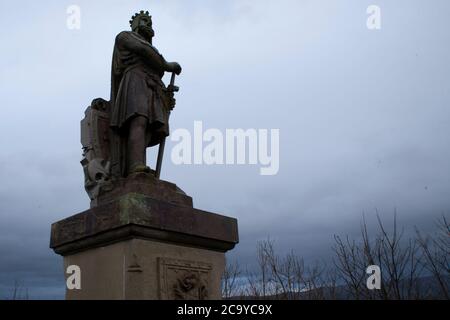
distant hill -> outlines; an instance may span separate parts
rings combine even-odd
[[[344,285],[340,285],[333,288],[325,287],[303,292],[294,292],[286,294],[269,295],[265,297],[251,296],[235,296],[226,300],[286,300],[290,299],[299,300],[307,300],[311,299],[315,300],[319,300],[323,299],[328,300],[351,300],[355,299],[349,287]],[[406,297],[410,297],[409,299],[446,299],[441,288],[433,276],[426,276],[418,279],[417,280],[414,287],[408,289],[408,281],[405,280],[400,282],[402,299],[407,299]],[[383,299],[381,292],[377,292],[371,291],[371,297],[367,294],[370,290],[366,290],[367,297],[363,297],[360,299]],[[450,276],[442,276],[448,288],[450,288]],[[390,299],[394,299],[393,295]]]

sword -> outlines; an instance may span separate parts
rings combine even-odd
[[[162,163],[164,152],[166,137],[164,137],[161,141],[159,147],[156,167],[155,176],[158,180],[160,177]],[[167,89],[172,92],[177,92],[179,91],[179,87],[175,86],[175,72],[172,72],[170,83]],[[170,112],[169,110],[169,114],[170,116]]]

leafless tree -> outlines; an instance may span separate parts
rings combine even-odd
[[[406,239],[404,229],[398,229],[396,213],[390,231],[385,227],[377,211],[378,232],[373,236],[369,235],[367,224],[364,215],[361,225],[360,240],[356,241],[347,236],[334,236],[335,243],[332,248],[334,253],[331,266],[325,263],[305,264],[303,259],[292,251],[282,257],[275,252],[274,240],[269,239],[257,242],[257,266],[256,271],[241,272],[238,263],[228,265],[224,274],[223,293],[225,298],[242,296],[242,298],[261,299],[269,298],[278,299],[426,299],[439,297],[449,299],[449,288],[450,270],[449,266],[450,240],[450,226],[444,216],[439,224],[439,232],[435,237],[423,236],[416,228],[416,237]],[[366,283],[368,275],[366,271],[369,265],[378,265],[381,270],[381,290],[369,290]],[[432,274],[442,294],[437,296],[433,284],[428,281],[427,272]]]
[[[359,244],[354,241],[350,241],[348,236],[344,242],[339,236],[335,237],[336,244],[334,249],[337,260],[336,266],[341,279],[343,279],[351,299],[414,299],[421,298],[419,287],[419,279],[422,274],[423,266],[421,255],[417,243],[414,239],[404,240],[404,230],[398,230],[396,213],[394,216],[392,231],[389,233],[377,213],[379,234],[374,237],[372,242],[367,230],[367,225],[364,219],[361,228],[362,241]],[[378,265],[381,270],[381,290],[368,290],[365,281],[367,276],[364,271],[370,265]]]
[[[316,299],[323,298],[324,294],[323,290],[326,285],[331,285],[332,282],[326,283],[322,278],[324,268],[318,264],[310,266],[305,266],[304,260],[292,251],[281,258],[275,251],[273,240],[268,239],[258,243],[258,254],[259,268],[263,274],[260,278],[263,296],[267,296],[278,299]]]
[[[266,297],[267,295],[267,285],[269,280],[268,277],[268,264],[267,247],[270,246],[274,246],[269,237],[268,241],[258,241],[257,246],[257,252],[258,266],[261,277],[261,293],[262,297]]]
[[[14,300],[28,300],[29,298],[28,288],[23,288],[18,280],[15,280],[12,294],[11,299]]]
[[[336,268],[336,272],[343,283],[350,298],[359,300],[364,298],[365,262],[361,260],[363,257],[361,249],[356,243],[355,241],[350,240],[348,236],[344,240],[339,236],[334,235],[335,243],[333,247],[335,254],[334,264]]]
[[[450,299],[448,280],[450,276],[450,266],[449,262],[450,252],[450,225],[444,215],[438,222],[437,235],[433,237],[431,236],[423,236],[416,227],[417,241],[423,253],[424,258],[426,262],[425,267],[433,276],[437,283],[442,295],[448,300]]]
[[[238,281],[241,273],[239,265],[236,261],[230,263],[226,259],[225,269],[222,278],[222,296],[225,298],[230,298],[236,296],[240,294],[239,289]]]

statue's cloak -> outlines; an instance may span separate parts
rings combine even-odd
[[[138,114],[147,118],[150,126],[153,130],[163,131],[168,135],[168,117],[169,111],[165,102],[165,86],[161,79],[164,73],[162,70],[155,70],[141,58],[139,54],[123,46],[121,42],[127,41],[129,47],[130,43],[135,45],[137,52],[140,45],[147,45],[156,50],[153,46],[137,33],[124,31],[116,39],[113,55],[112,68],[111,95],[112,110],[111,117],[111,127],[120,129],[126,126],[129,119]],[[147,142],[149,147],[159,143],[160,137]]]

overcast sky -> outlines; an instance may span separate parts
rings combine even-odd
[[[64,298],[62,259],[48,248],[51,223],[87,209],[90,204],[83,188],[79,123],[92,99],[98,97],[109,98],[111,57],[115,34],[128,29],[129,16],[142,9],[151,11],[156,35],[153,43],[169,61],[179,61],[183,68],[178,84],[177,105],[171,116],[171,129],[184,128],[192,131],[194,120],[202,120],[204,128],[280,129],[280,170],[276,176],[259,176],[259,166],[175,165],[165,158],[162,178],[174,182],[193,198],[195,207],[236,217],[239,221],[240,243],[228,257],[251,267],[257,241],[270,236],[281,254],[291,249],[309,261],[329,258],[334,233],[357,236],[363,212],[371,225],[375,221],[376,208],[388,223],[397,209],[399,224],[411,228],[416,225],[429,232],[436,218],[450,212],[450,89],[449,1],[316,0],[138,1],[33,1],[0,2],[0,109],[0,298],[11,298],[15,280],[31,298]],[[66,27],[67,7],[72,4],[81,7],[81,30],[70,30]],[[366,8],[372,4],[381,7],[381,30],[368,30]],[[150,165],[154,166],[155,150],[149,152]],[[169,141],[167,156],[175,143]]]

